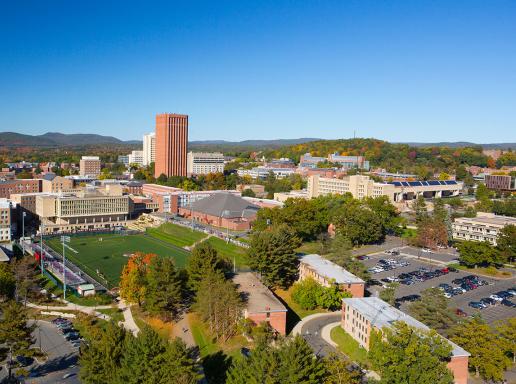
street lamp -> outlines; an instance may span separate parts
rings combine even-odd
[[[63,247],[63,263],[62,261],[63,269],[63,299],[66,300],[66,275],[65,256],[65,243],[69,243],[70,241],[70,236],[61,236],[61,240]]]
[[[24,223],[26,215],[26,212],[23,212],[22,215],[22,248],[24,255],[25,253],[25,249],[24,238],[25,236]]]

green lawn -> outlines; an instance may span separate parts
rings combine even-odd
[[[179,247],[190,246],[200,240],[207,236],[207,234],[200,232],[192,230],[188,228],[170,223],[166,223],[157,228],[147,228],[147,234],[158,239],[168,242],[175,245]]]
[[[109,309],[98,309],[97,311],[106,315],[110,316],[113,321],[118,324],[118,322],[125,320],[123,314],[119,308],[111,308]]]
[[[359,364],[363,367],[369,366],[369,362],[367,356],[367,351],[363,348],[359,346],[358,342],[351,337],[342,327],[338,326],[331,330],[331,338],[334,342],[338,344],[338,348],[353,361],[357,362]]]
[[[95,278],[99,277],[97,270],[103,274],[106,280],[101,280],[111,288],[118,285],[120,274],[130,255],[136,252],[152,253],[166,257],[174,257],[177,267],[184,267],[189,256],[189,252],[174,245],[143,234],[135,235],[101,234],[96,235],[78,236],[72,236],[69,245],[74,251],[67,249],[66,254],[67,259],[76,264],[87,273]],[[45,242],[57,252],[62,253],[62,247],[59,237],[54,237]]]
[[[248,263],[247,258],[246,249],[230,243],[227,243],[223,240],[216,237],[211,237],[205,241],[209,242],[216,250],[217,250],[219,254],[226,257],[232,264],[234,259],[235,260],[237,268],[246,268]]]

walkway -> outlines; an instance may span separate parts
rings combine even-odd
[[[196,347],[197,345],[194,340],[188,319],[187,314],[183,313],[180,320],[176,323],[174,325],[172,332],[173,337],[177,337],[181,339],[188,347]]]
[[[130,332],[135,336],[139,333],[139,328],[134,320],[131,310],[130,306],[123,300],[120,300],[118,307],[122,312],[124,316],[124,320],[125,321],[121,322],[126,330]]]

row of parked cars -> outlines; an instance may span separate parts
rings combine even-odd
[[[468,305],[473,308],[481,310],[494,305],[501,304],[505,306],[513,308],[516,307],[516,304],[511,301],[512,297],[516,295],[516,286],[507,290],[498,292],[495,293],[486,298],[483,298],[478,301],[471,301]]]
[[[73,326],[72,322],[68,319],[59,317],[51,321],[60,331],[64,335],[65,340],[69,341],[71,345],[75,348],[79,348],[81,344],[82,339],[79,332]]]
[[[409,272],[399,274],[397,277],[393,277],[387,278],[391,281],[399,282],[404,285],[411,285],[445,275],[451,272],[459,272],[454,268],[448,268],[448,267],[432,270],[425,267],[418,268],[420,269]]]
[[[390,258],[386,259],[380,259],[377,264],[373,267],[369,268],[368,271],[373,274],[378,273],[385,271],[392,270],[399,268],[405,267],[410,265],[410,263],[404,260],[397,260]]]
[[[439,285],[438,288],[444,292],[445,297],[450,298],[453,296],[459,295],[476,289],[481,286],[488,285],[488,282],[479,278],[478,276],[470,275],[462,278],[455,279],[451,282],[454,286],[444,283]]]

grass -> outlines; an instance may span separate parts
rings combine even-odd
[[[169,243],[144,234],[136,235],[98,234],[97,235],[79,236],[72,236],[69,245],[75,252],[67,248],[66,257],[71,261],[93,277],[99,277],[97,270],[106,278],[101,280],[110,288],[118,285],[121,272],[128,259],[129,255],[136,252],[153,253],[161,256],[174,258],[177,266],[184,267],[190,252]],[[47,240],[47,244],[58,253],[62,253],[62,246],[58,237]]]
[[[165,241],[179,247],[191,246],[198,241],[201,240],[207,236],[205,233],[194,231],[188,228],[177,225],[170,223],[166,223],[157,228],[151,228],[147,229],[147,234],[151,236],[160,240]]]
[[[500,270],[493,266],[486,267],[468,268],[467,266],[458,264],[451,265],[452,266],[458,269],[475,274],[485,275],[500,278],[512,278],[512,272]]]
[[[401,235],[401,238],[412,238],[416,237],[417,233],[417,230],[412,228],[403,228]]]
[[[334,342],[338,344],[338,348],[353,361],[357,362],[360,366],[369,366],[369,361],[367,357],[367,352],[364,348],[360,347],[359,343],[355,340],[341,327],[337,326],[331,330],[331,338]]]
[[[247,258],[246,249],[230,243],[227,243],[223,240],[216,237],[211,237],[205,241],[210,243],[218,252],[221,255],[227,258],[232,264],[234,259],[235,260],[237,268],[243,268],[247,267],[248,262]]]
[[[230,356],[236,356],[240,354],[240,349],[245,346],[249,345],[246,339],[240,335],[233,336],[224,343],[217,342],[215,338],[211,336],[207,325],[194,313],[190,313],[188,316],[190,327],[195,341],[199,347],[200,353],[202,357],[221,351]]]
[[[171,322],[166,322],[156,317],[149,316],[142,308],[135,305],[131,306],[131,311],[134,319],[137,325],[141,329],[147,325],[154,329],[161,337],[167,340],[172,338],[173,326],[174,324]]]
[[[123,314],[119,308],[112,308],[108,309],[98,309],[97,311],[103,314],[110,316],[113,321],[118,324],[119,322],[124,320],[124,318]]]
[[[303,318],[310,315],[318,313],[323,313],[328,311],[319,308],[312,310],[306,310],[301,308],[300,305],[293,301],[291,296],[292,286],[287,290],[278,289],[274,291],[275,294],[280,300],[288,309],[287,315],[286,330],[287,334],[291,332],[295,325]]]
[[[317,241],[313,241],[311,242],[305,242],[296,250],[298,253],[307,254],[319,254],[321,250],[321,242]]]

